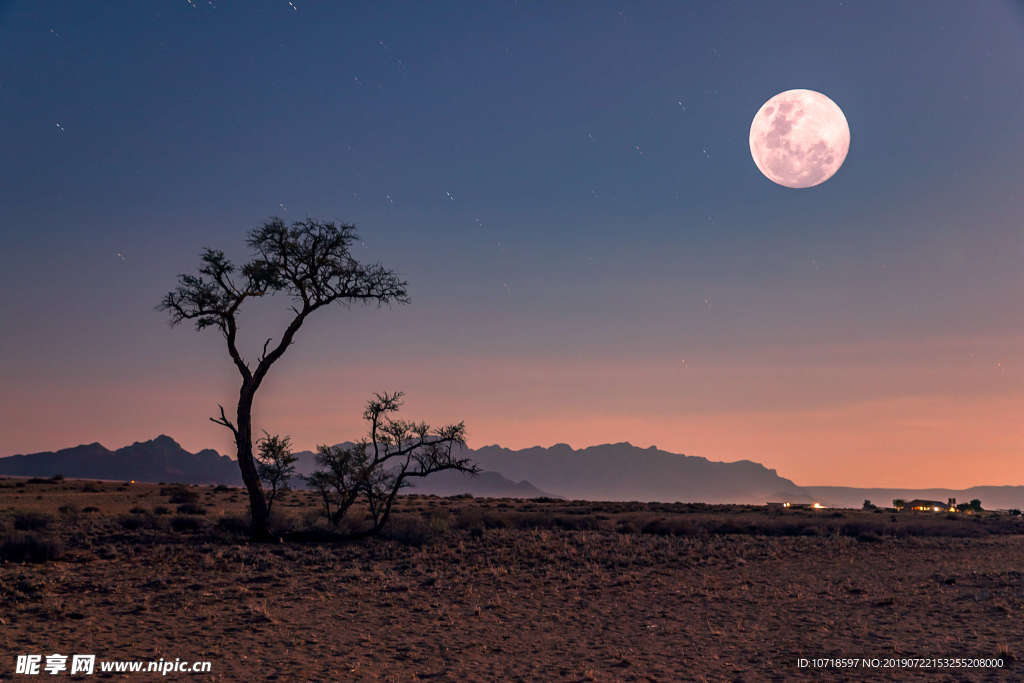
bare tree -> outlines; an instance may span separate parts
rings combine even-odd
[[[272,435],[264,431],[264,436],[257,441],[256,464],[258,477],[270,489],[265,492],[268,518],[271,514],[273,503],[282,493],[290,489],[290,479],[294,476],[296,457],[291,449],[291,439],[287,436]]]
[[[228,418],[222,405],[219,415],[209,419],[231,430],[236,444],[237,460],[249,495],[251,514],[251,531],[255,537],[268,537],[268,509],[254,461],[252,438],[252,408],[255,395],[274,363],[281,358],[308,317],[316,311],[333,303],[408,303],[406,282],[379,264],[365,266],[350,254],[350,245],[359,238],[353,226],[310,220],[293,222],[289,227],[276,217],[249,233],[247,242],[254,255],[240,270],[219,250],[204,249],[197,274],[180,275],[178,286],[164,297],[158,308],[169,312],[172,325],[191,320],[199,331],[213,326],[223,334],[229,355],[241,376],[241,383],[234,422]],[[292,317],[275,346],[267,339],[255,363],[251,364],[242,357],[237,344],[239,310],[248,299],[277,293],[285,294],[291,301]]]
[[[351,506],[355,503],[361,491],[360,483],[362,474],[368,465],[367,459],[366,442],[361,442],[352,446],[319,446],[316,460],[323,469],[315,472],[305,478],[309,486],[319,494],[323,505],[325,518],[334,526],[338,526]]]
[[[367,405],[363,417],[369,424],[369,435],[357,444],[346,446],[320,446],[317,458],[319,464],[325,468],[306,478],[310,485],[320,493],[328,520],[336,527],[354,503],[360,497],[366,502],[372,521],[372,527],[362,533],[371,535],[380,532],[388,520],[396,498],[402,489],[411,485],[408,479],[425,477],[442,470],[454,470],[475,475],[480,470],[470,459],[459,455],[461,447],[465,447],[465,427],[462,422],[433,429],[425,422],[409,422],[391,417],[401,408],[403,393],[378,394]]]

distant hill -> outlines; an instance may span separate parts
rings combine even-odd
[[[525,479],[540,488],[568,498],[677,502],[742,503],[764,504],[768,500],[809,500],[809,495],[792,482],[760,464],[746,460],[728,463],[710,461],[704,458],[671,453],[652,447],[646,449],[625,442],[588,447],[577,451],[566,444],[557,444],[549,448],[537,447],[514,451],[494,445],[470,451],[474,461],[486,470],[493,470],[515,480]]]
[[[172,437],[161,435],[149,441],[140,442],[112,451],[97,443],[86,444],[53,452],[44,452],[0,458],[0,475],[49,477],[58,474],[73,478],[124,480],[241,485],[241,477],[235,460],[208,448],[193,454],[186,451]]]
[[[413,487],[405,491],[409,493],[445,496],[457,495],[467,493],[480,497],[505,498],[522,498],[559,497],[541,490],[528,481],[523,480],[518,482],[513,481],[496,472],[484,471],[475,477],[460,472],[444,471],[413,481]]]
[[[866,499],[881,507],[891,506],[894,499],[912,500],[917,499],[934,500],[944,502],[951,498],[955,498],[957,503],[968,502],[972,499],[979,499],[986,509],[1024,509],[1024,486],[978,486],[960,490],[936,488],[928,489],[903,489],[814,486],[802,489],[826,506],[860,508]]]
[[[241,486],[242,482],[236,460],[208,449],[195,453],[186,452],[172,437],[161,435],[149,441],[140,442],[112,451],[98,443],[86,444],[57,451],[17,455],[0,458],[0,475],[47,477],[59,474],[69,478],[219,484]],[[483,472],[474,478],[458,472],[441,472],[416,482],[409,492],[447,496],[468,493],[476,496],[528,498],[550,496],[526,481],[512,481],[495,472]],[[308,474],[316,469],[314,454],[309,451],[298,453],[297,474]],[[294,481],[294,485],[301,486],[301,481]]]

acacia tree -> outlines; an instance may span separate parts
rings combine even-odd
[[[364,265],[351,256],[350,247],[358,238],[354,226],[313,220],[297,221],[288,226],[277,217],[249,233],[247,242],[253,253],[252,258],[239,269],[221,251],[207,248],[202,252],[197,273],[180,275],[178,286],[163,298],[158,308],[169,313],[172,326],[185,321],[193,322],[197,331],[215,327],[224,336],[229,356],[242,377],[234,420],[230,420],[221,404],[219,416],[209,419],[231,430],[235,440],[238,464],[249,495],[251,515],[251,533],[257,537],[267,537],[268,510],[253,456],[252,427],[252,408],[255,395],[271,368],[283,355],[308,317],[316,311],[335,303],[350,304],[356,302],[383,304],[408,302],[407,283],[379,264]],[[275,345],[269,337],[255,363],[249,364],[238,348],[239,312],[245,301],[269,294],[282,294],[290,298],[292,317]]]
[[[290,490],[290,480],[294,476],[297,457],[291,450],[291,440],[289,436],[272,435],[264,430],[264,436],[257,441],[257,450],[255,454],[257,473],[261,481],[269,488],[266,494],[267,512],[268,518],[272,512],[273,503],[286,491]]]
[[[465,426],[462,422],[433,429],[426,422],[412,422],[393,418],[402,405],[403,393],[383,393],[369,401],[363,415],[369,426],[369,435],[354,445],[322,446],[318,447],[317,462],[324,468],[305,479],[321,496],[326,517],[336,527],[359,497],[365,501],[372,520],[371,528],[361,533],[371,535],[380,532],[388,520],[394,501],[402,489],[410,486],[409,479],[425,477],[442,470],[454,470],[475,475],[481,470],[460,452],[465,445]]]

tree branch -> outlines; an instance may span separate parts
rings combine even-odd
[[[220,411],[220,418],[209,417],[210,421],[229,428],[236,437],[238,433],[236,428],[232,422],[226,417],[225,411],[222,405],[218,403],[218,407]]]
[[[260,358],[261,364],[266,357],[267,353],[267,348],[270,343],[273,339],[268,337],[264,343],[262,352]]]

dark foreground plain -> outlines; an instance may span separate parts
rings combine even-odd
[[[280,544],[248,544],[240,530],[246,497],[237,489],[69,481],[1,479],[0,528],[4,561],[0,563],[0,678],[12,677],[17,653],[88,652],[107,659],[212,660],[214,680],[747,680],[794,679],[1007,680],[1024,678],[1024,573],[1024,522],[1006,515],[957,515],[846,511],[771,511],[756,507],[403,497],[388,538],[345,542],[316,523],[316,500],[310,492],[291,492],[279,506]],[[797,667],[798,658],[1003,658],[1003,669],[810,670]]]

